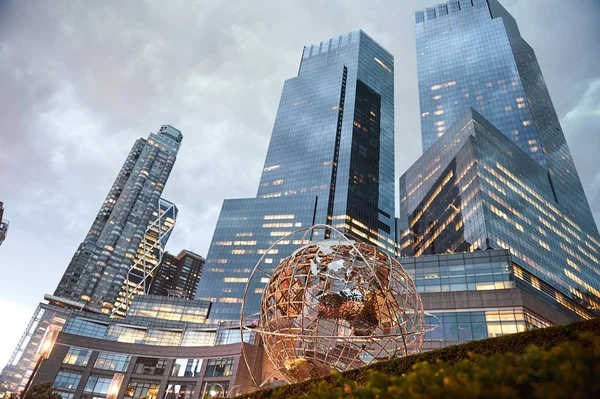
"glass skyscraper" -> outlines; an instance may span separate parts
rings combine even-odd
[[[555,302],[565,306],[566,298],[590,308],[600,308],[600,237],[533,50],[520,35],[515,19],[495,0],[449,1],[416,14],[416,34],[423,145],[424,155],[400,178],[400,251],[403,256],[414,256],[506,248],[538,290],[543,291],[544,284],[555,289],[550,295]]]
[[[400,179],[401,207],[401,225],[400,250],[403,256],[417,256],[494,249],[509,249],[516,263],[520,265],[522,272],[514,274],[519,278],[525,279],[542,293],[544,284],[549,285],[556,290],[549,294],[555,302],[567,307],[567,300],[573,300],[589,308],[600,308],[600,271],[598,266],[600,257],[600,242],[597,237],[563,213],[559,205],[555,203],[551,185],[547,178],[547,171],[478,113],[470,107],[423,155]],[[570,309],[582,317],[590,317],[586,312]]]
[[[331,225],[370,242],[391,253],[395,250],[394,187],[394,95],[393,56],[363,32],[359,31],[333,38],[304,48],[298,75],[285,82],[256,199],[225,200],[215,231],[196,298],[214,301],[210,316],[211,321],[238,319],[243,292],[251,270],[262,255],[276,240],[296,230],[317,223]],[[300,245],[299,239],[283,241],[265,260],[274,267]],[[257,311],[263,282],[251,289],[246,308]]]
[[[163,125],[157,134],[151,133],[148,139],[138,138],[129,154],[83,242],[77,250],[53,295],[47,297],[52,302],[66,301],[70,304],[87,310],[111,314],[124,290],[123,282],[127,280],[129,271],[139,254],[141,244],[147,241],[147,230],[155,219],[165,218],[161,226],[174,223],[176,208],[166,201],[160,197],[174,164],[183,136],[180,131],[168,125]],[[162,245],[166,244],[168,234],[162,236]],[[146,248],[142,248],[142,254],[149,252]]]
[[[180,131],[168,125],[163,125],[157,133],[151,133],[147,139],[140,138],[136,141],[109,192],[83,242],[79,246],[67,268],[53,295],[44,296],[50,303],[40,303],[8,363],[0,375],[0,392],[16,392],[24,388],[40,356],[39,349],[48,330],[60,331],[73,309],[84,310],[116,316],[126,316],[126,306],[136,293],[143,292],[139,288],[145,274],[154,273],[175,221],[177,209],[173,204],[160,197],[175,162],[183,137]]]
[[[522,150],[547,170],[547,177],[552,186],[555,202],[561,205],[562,211],[587,231],[597,236],[598,231],[546,85],[534,51],[521,36],[515,20],[497,0],[460,0],[438,5],[415,14],[415,28],[418,68],[423,150],[427,149],[454,123],[467,107],[472,107],[509,138]]]

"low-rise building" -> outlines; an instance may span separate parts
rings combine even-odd
[[[596,314],[581,303],[562,295],[559,291],[528,272],[508,250],[488,250],[463,253],[447,254],[399,258],[400,262],[411,277],[420,293],[425,311],[429,314],[426,318],[430,331],[426,333],[423,350],[429,350],[473,340],[484,339],[554,325],[567,324],[577,320],[593,318]]]
[[[31,383],[52,382],[63,398],[164,398],[191,399],[201,397],[222,397],[255,389],[242,356],[242,345],[244,345],[255,379],[261,379],[262,365],[262,351],[255,343],[255,333],[245,333],[242,344],[239,323],[205,324],[211,303],[174,297],[152,296],[148,295],[135,298],[124,320],[86,312],[72,312],[62,331],[58,334],[52,350],[42,362]]]

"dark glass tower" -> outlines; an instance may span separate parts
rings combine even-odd
[[[196,297],[214,301],[210,316],[211,321],[238,319],[243,292],[251,270],[257,261],[276,240],[293,231],[316,223],[329,224],[374,243],[386,251],[394,253],[394,135],[393,56],[363,32],[359,31],[333,38],[304,48],[298,75],[285,82],[258,191],[257,198],[230,200],[224,202],[207,257],[207,262]],[[271,252],[266,262],[274,267],[301,243],[296,240],[287,240]],[[259,283],[251,290],[246,307],[257,312],[263,283]]]
[[[172,294],[190,299],[194,299],[205,261],[203,257],[187,250],[183,250],[177,255],[173,255],[168,252],[164,254],[150,286],[148,294],[153,295],[162,295],[164,296]]]
[[[600,308],[600,237],[533,50],[520,35],[515,19],[495,0],[473,0],[469,1],[452,1],[416,13],[416,33],[424,155],[400,178],[400,251],[403,256],[409,256],[507,248],[522,270],[514,275],[523,278],[558,304],[566,307],[567,298],[590,308]],[[542,287],[552,287],[552,292]]]
[[[536,57],[534,51],[521,36],[515,20],[497,0],[462,0],[448,2],[416,13],[415,27],[417,52],[423,150],[427,149],[454,123],[467,107],[472,107],[509,138],[546,170],[557,203],[562,206],[563,212],[589,232],[597,235],[598,231]]]
[[[171,215],[165,214],[162,205],[163,201],[160,197],[174,164],[183,136],[180,131],[170,126],[166,125],[161,127],[158,133],[151,133],[148,139],[140,139],[136,141],[107,196],[84,241],[79,247],[67,268],[53,296],[47,296],[51,302],[63,302],[93,311],[111,313],[124,289],[123,284],[128,278],[129,270],[138,256],[140,245],[145,246],[147,230],[157,218],[169,217],[162,224],[173,223],[176,216],[176,210],[174,206],[169,207]],[[163,234],[161,245],[165,244],[169,234]],[[149,248],[143,247],[141,253],[152,252]]]

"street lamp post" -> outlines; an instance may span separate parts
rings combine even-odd
[[[221,392],[222,394],[226,394],[224,387],[220,384],[216,382],[210,382],[211,385],[217,385],[221,388]],[[204,398],[208,384],[209,384],[209,382],[205,382],[204,388],[203,391],[201,398],[204,399]],[[209,391],[209,395],[213,396],[211,397],[217,397],[214,395],[218,392],[213,391]]]
[[[50,326],[46,332],[40,343],[40,347],[37,353],[39,355],[34,368],[21,394],[21,399],[24,398],[43,360],[48,358],[52,350],[57,337],[58,331],[54,326]]]
[[[227,392],[227,393],[226,397],[230,397],[231,394],[236,387],[238,387],[238,394],[239,392],[240,387],[241,389],[241,385],[239,384],[235,385]]]

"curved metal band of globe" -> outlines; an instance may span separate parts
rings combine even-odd
[[[263,261],[266,256],[270,253],[272,249],[285,239],[302,231],[308,231],[309,228],[305,228],[299,229],[286,236],[283,236],[274,242],[261,257],[258,261],[253,269],[246,285],[241,305],[240,316],[240,338],[242,355],[250,376],[252,380],[258,388],[260,388],[260,384],[255,378],[251,370],[249,362],[248,362],[244,344],[244,335],[243,337],[244,330],[249,331],[253,331],[256,329],[251,329],[245,326],[243,322],[244,318],[245,304],[250,284],[257,270],[258,270],[270,278],[270,274],[262,270],[259,266]],[[301,241],[304,242],[305,233]]]
[[[274,365],[288,381],[297,381],[313,376],[326,374],[335,369],[342,371],[368,364],[374,361],[419,352],[426,330],[421,299],[412,281],[397,261],[371,244],[352,241],[337,229],[327,225],[316,225],[295,231],[277,240],[263,255],[255,266],[246,285],[240,313],[240,331],[242,342],[244,330],[259,332],[263,338],[267,354]],[[243,323],[246,298],[257,270],[269,277],[269,281],[261,296],[260,329],[247,328]],[[266,256],[282,241],[304,231],[301,243],[307,243],[282,261],[271,275],[259,267]],[[321,229],[336,232],[338,238],[316,243],[306,239],[307,235]],[[242,355],[249,370],[249,364],[242,344]],[[253,382],[258,383],[250,372]]]

